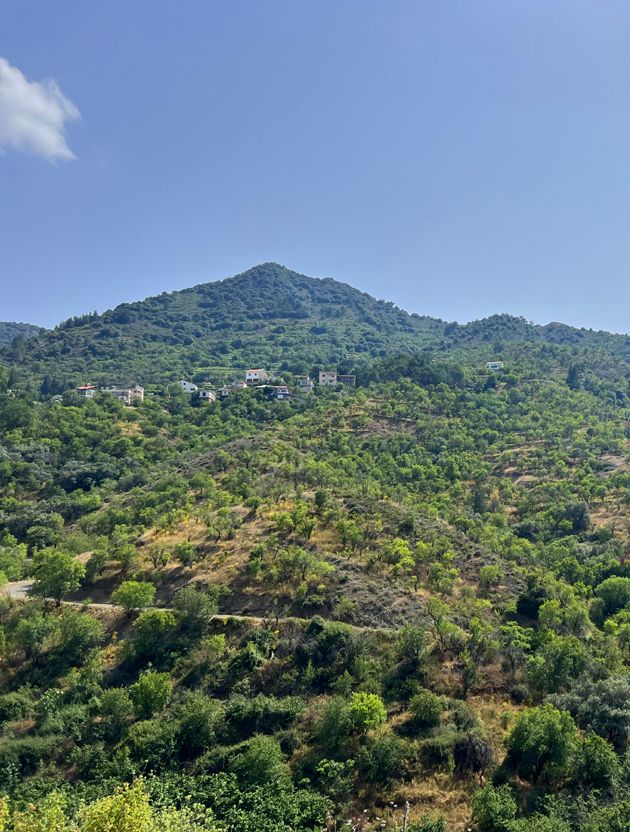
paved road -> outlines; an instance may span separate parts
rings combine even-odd
[[[10,582],[3,587],[0,592],[8,595],[9,597],[23,599],[28,596],[33,585],[33,580],[23,580],[21,581]]]

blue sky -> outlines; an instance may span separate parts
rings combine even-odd
[[[0,0],[0,217],[0,318],[50,325],[71,315],[233,274],[270,259],[315,276],[332,276],[414,311],[461,322],[505,310],[542,323],[552,320],[629,332],[630,216],[630,4],[622,2],[467,0],[224,0],[110,0],[100,3],[77,0]]]

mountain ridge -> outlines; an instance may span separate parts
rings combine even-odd
[[[597,347],[606,361],[630,363],[630,337],[553,322],[542,326],[511,315],[499,314],[463,325],[405,311],[391,301],[376,299],[368,293],[330,277],[312,278],[269,261],[227,278],[124,303],[106,311],[70,318],[49,331],[38,332],[27,350],[6,345],[0,356],[5,363],[18,363],[44,384],[47,393],[60,392],[80,382],[105,382],[120,376],[156,385],[183,376],[219,382],[248,365],[267,366],[280,372],[306,373],[319,366],[333,365],[345,371],[395,353],[428,350],[467,356],[473,349],[475,361],[518,346],[551,345],[579,351],[583,347]]]

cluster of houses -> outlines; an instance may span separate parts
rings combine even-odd
[[[235,390],[253,388],[264,391],[269,397],[278,400],[285,400],[290,398],[292,394],[291,390],[285,383],[270,383],[279,380],[271,378],[265,368],[246,369],[244,379],[237,380],[220,388],[219,395],[223,400]],[[77,388],[77,393],[80,398],[91,399],[99,393],[111,395],[126,405],[130,405],[135,401],[144,401],[145,389],[137,384],[130,387],[115,386],[101,387],[87,383]],[[330,370],[319,371],[317,384],[321,387],[331,387],[339,384],[350,387],[356,387],[356,375],[340,373]],[[217,394],[213,389],[201,387],[191,381],[182,380],[177,383],[184,392],[204,403],[216,402]],[[301,393],[308,394],[314,390],[316,382],[307,375],[294,376],[295,390]],[[503,369],[505,365],[503,361],[490,361],[485,364],[485,369],[493,371]]]
[[[281,383],[271,383],[278,380],[272,379],[265,368],[253,368],[246,370],[244,379],[236,380],[229,385],[223,386],[220,390],[220,398],[225,398],[235,390],[252,388],[264,391],[271,398],[278,400],[285,400],[291,398],[292,392],[288,385]],[[356,376],[347,374],[341,374],[334,371],[320,371],[318,383],[323,387],[341,384],[352,387],[356,386]],[[178,383],[183,391],[203,401],[213,401],[218,397],[213,390],[203,389],[190,381],[183,380]],[[312,392],[316,382],[307,375],[295,376],[295,387],[298,392],[307,394]]]
[[[144,401],[145,389],[137,384],[131,387],[120,387],[115,385],[108,387],[99,387],[95,385],[88,384],[77,388],[77,393],[80,398],[89,399],[93,398],[98,393],[103,393],[111,395],[126,405],[130,405],[135,401]]]
[[[252,388],[264,391],[271,399],[284,400],[291,398],[292,392],[288,385],[270,377],[269,373],[263,368],[246,369],[244,378],[222,387],[219,392],[220,398],[225,398],[235,390]],[[144,401],[145,389],[137,384],[131,387],[113,386],[100,387],[91,383],[77,387],[78,397],[85,399],[92,399],[98,394],[109,394],[126,405],[130,405],[135,401]],[[199,386],[190,380],[182,380],[178,383],[183,391],[203,403],[210,403],[216,401],[217,397],[215,390]],[[355,388],[356,380],[354,375],[338,373],[334,371],[320,371],[318,381],[319,387],[327,387],[339,384]],[[307,375],[295,376],[295,388],[298,392],[307,394],[312,392],[316,382]]]

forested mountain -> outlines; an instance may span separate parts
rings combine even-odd
[[[437,341],[445,328],[442,322],[407,314],[390,303],[379,301],[349,286],[333,280],[307,278],[276,264],[264,264],[232,278],[123,305],[102,314],[70,319],[29,345],[28,368],[35,375],[57,380],[57,391],[80,380],[104,381],[121,378],[157,384],[183,376],[220,378],[226,371],[253,365],[306,372],[314,363],[354,363],[357,358],[379,356],[391,351],[417,349]]]
[[[31,338],[43,331],[40,327],[30,324],[11,322],[0,322],[0,347],[11,344],[16,337],[20,336],[24,338]]]
[[[335,281],[313,280],[269,264],[232,279],[164,296],[63,325],[5,353],[0,375],[0,785],[1,832],[378,832],[629,832],[630,795],[630,378],[625,337],[555,326],[538,327],[505,315],[463,326],[412,316]],[[274,401],[264,389],[236,390],[209,405],[162,381],[188,375],[233,374],[259,363],[281,374],[293,392],[290,400]],[[156,381],[152,395],[127,407],[105,392],[83,401],[71,388],[78,376],[107,380]],[[320,364],[356,371],[356,389],[339,385],[300,394],[291,374]],[[53,373],[66,379],[53,397]]]
[[[183,377],[220,383],[248,366],[264,366],[274,371],[307,372],[316,366],[336,366],[342,371],[369,365],[373,358],[425,349],[456,353],[462,361],[510,355],[518,348],[549,345],[564,350],[565,364],[577,359],[606,372],[616,372],[618,362],[630,360],[630,338],[555,324],[536,326],[522,319],[500,314],[465,326],[410,314],[385,301],[381,301],[333,279],[312,279],[270,262],[228,279],[121,305],[100,315],[91,314],[68,320],[30,342],[26,353],[21,345],[4,351],[4,362],[21,364],[49,395],[88,381],[100,383],[133,382],[157,385]]]

